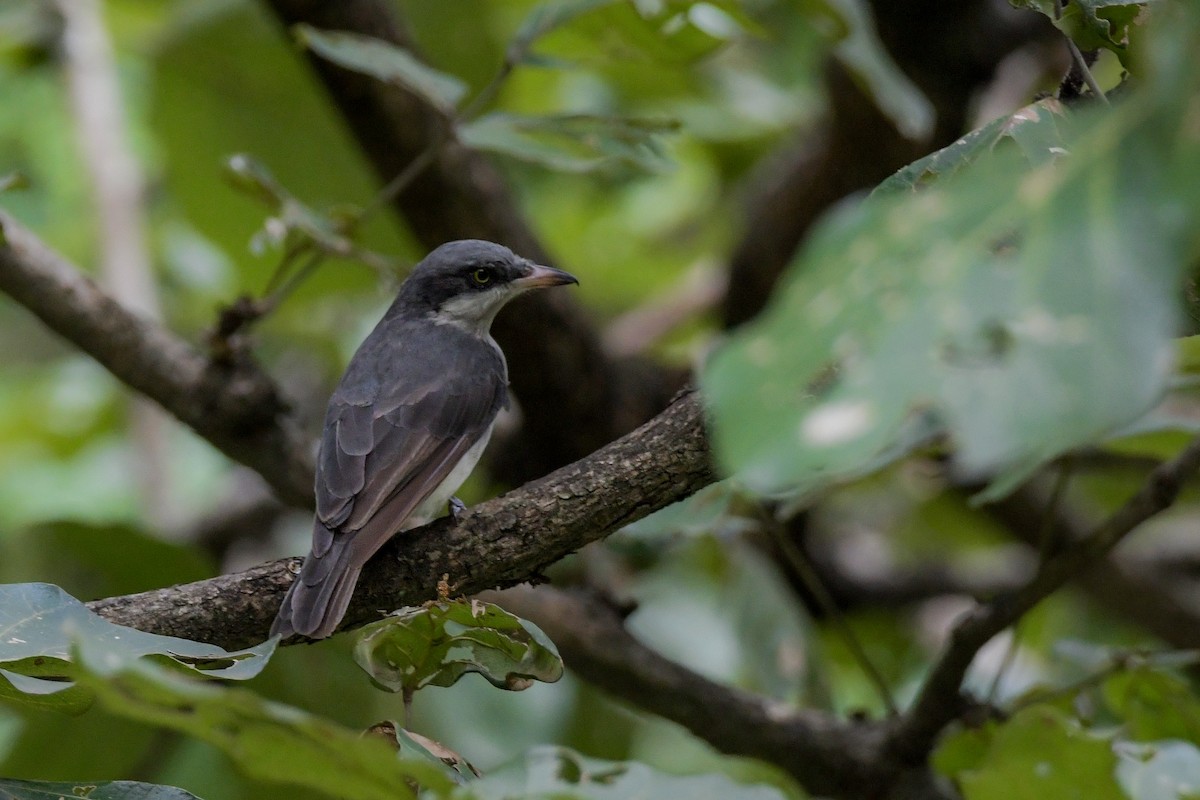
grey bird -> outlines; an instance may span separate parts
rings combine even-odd
[[[508,402],[507,361],[488,331],[499,309],[526,290],[579,282],[569,273],[530,262],[497,243],[465,239],[441,245],[415,266],[385,315],[356,351],[328,405],[318,457],[315,483],[316,507],[311,551],[283,601],[270,634],[322,638],[332,635],[344,616],[363,566],[395,533],[419,526],[443,511],[477,463],[489,439],[497,414]]]

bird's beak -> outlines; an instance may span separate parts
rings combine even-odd
[[[523,276],[511,282],[522,289],[540,288],[568,284],[579,284],[578,279],[570,273],[554,268],[530,263],[528,272]]]

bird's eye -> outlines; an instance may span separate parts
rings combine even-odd
[[[480,268],[475,270],[470,274],[475,284],[480,286],[487,285],[492,279],[492,275],[489,270]]]

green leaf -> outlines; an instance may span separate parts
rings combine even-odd
[[[504,766],[457,790],[452,796],[456,800],[508,800],[519,797],[523,800],[626,800],[630,798],[686,798],[690,800],[782,800],[783,794],[775,788],[739,784],[720,774],[679,776],[662,773],[642,764],[631,762],[614,762],[588,758],[563,747],[540,747],[532,750],[521,759]]]
[[[19,171],[15,171],[6,174],[0,175],[0,193],[27,188],[31,185],[28,176],[24,173]]]
[[[906,191],[914,191],[926,185],[954,174],[984,157],[1004,141],[1011,140],[1016,143],[1029,162],[1035,166],[1045,163],[1063,152],[1063,142],[1055,120],[1065,115],[1063,105],[1055,98],[1046,98],[1023,108],[1010,115],[998,118],[947,146],[906,166],[877,186],[872,195],[877,196]]]
[[[1041,800],[1046,797],[1061,800],[1120,800],[1124,797],[1114,778],[1117,759],[1108,740],[1087,731],[1059,711],[1043,706],[1034,706],[1019,713],[1003,724],[989,723],[982,728],[959,731],[947,737],[933,758],[936,768],[949,772],[961,789],[965,800]]]
[[[399,86],[420,96],[446,113],[452,112],[467,91],[466,83],[453,76],[436,70],[421,62],[406,50],[389,42],[366,36],[345,32],[323,31],[305,24],[300,24],[293,27],[294,35],[301,44],[323,58],[344,68],[372,76],[382,81]]]
[[[151,656],[182,670],[209,677],[236,680],[250,679],[261,671],[274,651],[276,640],[270,640],[252,648],[231,652],[210,644],[144,632],[107,622],[57,586],[36,583],[0,585],[0,697],[68,712],[78,712],[90,705],[91,695],[73,683],[77,670],[72,655],[74,646],[84,645],[94,651],[105,650],[107,663],[117,668]]]
[[[904,136],[915,140],[924,138],[932,132],[935,116],[933,105],[897,65],[879,39],[869,5],[863,0],[800,0],[799,5],[835,41],[834,54],[846,67],[866,93]]]
[[[1196,31],[1181,22],[1159,41],[1161,76],[1120,106],[1063,120],[1065,156],[1033,167],[1016,151],[992,151],[967,168],[913,195],[883,195],[836,214],[816,231],[776,292],[773,305],[712,358],[701,379],[713,411],[716,454],[726,469],[755,491],[773,493],[824,485],[858,470],[899,441],[914,417],[932,418],[956,446],[955,466],[973,478],[1000,472],[984,500],[1008,490],[1048,458],[1103,436],[1146,412],[1162,395],[1173,361],[1177,285],[1196,252],[1196,227],[1185,221],[1200,213],[1200,193],[1187,177],[1200,169],[1200,145],[1184,110],[1200,97],[1200,80],[1173,61],[1200,47]]]
[[[617,166],[629,166],[648,171],[661,171],[671,164],[658,138],[663,133],[674,131],[678,127],[674,121],[601,116],[585,114],[565,114],[541,116],[527,116],[497,112],[487,114],[459,128],[460,139],[471,147],[498,153],[560,171],[581,173],[610,169]]]
[[[622,0],[568,0],[541,4],[528,14],[510,43],[507,54],[508,61],[514,64],[526,61],[530,58],[530,49],[537,39],[583,15]]]
[[[271,172],[260,162],[247,154],[235,154],[226,161],[226,176],[235,187],[269,207],[275,214],[253,238],[251,249],[261,253],[269,245],[281,248],[303,244],[312,244],[329,254],[356,258],[381,271],[390,269],[388,261],[359,247],[342,232],[353,226],[355,214],[342,206],[328,213],[319,212],[297,198],[275,179]]]
[[[465,674],[475,671],[499,688],[518,690],[527,688],[533,679],[552,683],[562,676],[562,662],[552,642],[534,625],[492,604],[462,601],[443,601],[419,608],[409,609],[365,628],[355,647],[354,655],[357,662],[380,687],[393,692],[414,691],[427,685],[450,686]]]
[[[1104,682],[1102,692],[1105,703],[1122,722],[1131,738],[1140,741],[1150,741],[1160,739],[1180,739],[1200,745],[1200,700],[1188,683],[1162,669],[1143,668],[1117,674]]]
[[[1106,48],[1117,54],[1123,65],[1128,66],[1129,54],[1128,50],[1130,27],[1138,21],[1141,14],[1155,0],[1142,0],[1138,3],[1125,0],[1073,0],[1062,4],[1061,17],[1056,17],[1055,3],[1051,0],[1009,0],[1016,7],[1039,11],[1050,19],[1084,51]]]
[[[1119,751],[1120,761],[1117,771],[1118,780],[1131,800],[1194,800],[1200,793],[1200,751],[1194,746],[1185,742],[1165,741],[1138,747],[1124,747]]]
[[[92,782],[57,782],[29,781],[0,778],[0,800],[65,800],[69,798],[85,800],[198,800],[194,794],[175,787],[130,781]]]
[[[740,37],[757,31],[758,26],[742,12],[736,0],[636,0],[606,5],[579,26],[582,32],[598,40],[619,43],[612,55],[626,61],[639,59],[655,62],[681,65],[690,64],[710,56]]]
[[[352,797],[358,800],[402,800],[414,798],[409,781],[442,793],[453,785],[443,770],[425,760],[397,758],[393,748],[377,737],[364,737],[360,733],[290,706],[267,701],[249,690],[193,680],[144,660],[111,667],[108,649],[84,639],[78,649],[78,678],[111,713],[192,736],[221,750],[250,777],[323,791],[337,797]]]

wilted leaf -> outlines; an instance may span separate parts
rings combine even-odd
[[[961,472],[974,477],[1001,472],[981,500],[1006,492],[1048,458],[1103,436],[1146,412],[1160,398],[1171,370],[1179,280],[1196,251],[1196,227],[1187,221],[1200,212],[1200,192],[1188,177],[1200,169],[1200,142],[1184,109],[1200,94],[1197,76],[1174,51],[1200,48],[1195,32],[1180,24],[1171,39],[1163,39],[1160,79],[1117,107],[1063,120],[1066,156],[1031,168],[1017,151],[991,152],[966,169],[913,195],[875,197],[830,219],[815,233],[775,295],[775,304],[713,357],[702,381],[714,412],[717,455],[734,476],[759,492],[784,492],[819,486],[856,471],[899,441],[914,417],[932,418],[949,433]]]
[[[400,757],[422,759],[443,770],[450,779],[461,784],[480,776],[479,771],[463,757],[439,742],[404,728],[391,721],[383,721],[372,726],[367,731],[369,735],[380,737],[396,750]]]
[[[337,797],[352,797],[358,800],[402,800],[414,798],[409,782],[442,792],[454,785],[442,770],[424,760],[398,758],[392,748],[382,741],[289,706],[267,701],[251,691],[190,679],[144,660],[109,669],[107,648],[93,648],[86,640],[79,648],[78,679],[110,713],[187,734],[221,749],[249,777],[319,790]]]
[[[510,800],[518,797],[524,800],[627,800],[631,798],[686,798],[690,800],[781,800],[785,796],[775,788],[739,784],[720,774],[677,776],[658,772],[646,765],[632,762],[614,762],[584,757],[566,748],[556,747],[540,747],[532,750],[522,758],[489,773],[484,777],[459,788],[452,796],[456,800]]]
[[[90,703],[90,696],[73,683],[77,669],[73,661],[73,646],[105,651],[105,663],[117,669],[145,657],[155,657],[180,669],[207,676],[241,681],[259,674],[275,649],[275,639],[245,650],[230,652],[214,645],[144,632],[107,622],[55,585],[35,584],[0,585],[0,696],[26,703],[57,708],[64,711],[80,711]]]
[[[78,798],[89,800],[198,800],[194,794],[175,787],[128,781],[94,782],[61,782],[27,781],[0,778],[0,800],[64,800]]]
[[[426,685],[450,686],[465,674],[476,671],[497,687],[514,690],[526,689],[533,679],[552,683],[562,676],[562,662],[552,642],[534,625],[491,604],[461,601],[446,601],[408,610],[366,627],[355,645],[355,659],[377,685],[390,691],[414,691]]]
[[[1025,107],[1010,115],[998,118],[944,148],[906,166],[880,184],[871,194],[878,196],[908,190],[915,190],[925,185],[947,177],[974,163],[1004,141],[1011,140],[1016,143],[1031,165],[1037,166],[1064,152],[1062,139],[1055,120],[1063,116],[1064,110],[1060,102],[1052,98],[1047,98]]]
[[[347,69],[366,74],[409,90],[448,113],[453,111],[466,92],[466,84],[457,78],[434,69],[418,60],[408,51],[389,42],[358,34],[336,31],[323,31],[301,23],[293,28],[297,40],[303,45],[325,59]]]
[[[678,127],[672,121],[609,117],[581,114],[525,116],[497,112],[483,116],[459,128],[461,141],[475,148],[499,153],[553,169],[568,172],[588,172],[624,165],[650,171],[664,169],[670,162],[657,137]]]

